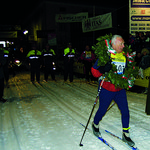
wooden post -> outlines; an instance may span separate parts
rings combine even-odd
[[[149,83],[147,96],[146,107],[145,111],[147,115],[150,115],[150,76],[149,78]]]

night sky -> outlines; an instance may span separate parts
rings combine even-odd
[[[33,0],[19,1],[4,1],[4,0],[1,2],[0,15],[0,24],[20,24],[23,19],[27,16],[29,15],[29,14],[32,10],[39,2],[43,0]],[[128,0],[119,1],[117,0],[114,1],[110,0],[102,0],[96,1],[98,0],[93,0],[88,2],[87,0],[71,0],[71,3],[80,4],[86,4],[97,5],[107,7],[105,6],[111,7],[113,6],[115,10],[123,6],[127,6],[128,4]],[[51,1],[55,1],[67,3],[68,1],[70,4],[70,0],[49,0]]]
[[[3,0],[3,2],[1,2],[0,14],[1,14],[0,20],[0,24],[19,24],[22,19],[28,15],[31,11],[32,7],[34,7],[36,5],[35,0],[30,0],[29,2],[29,0],[23,1],[5,1]],[[32,1],[32,3],[30,2]]]

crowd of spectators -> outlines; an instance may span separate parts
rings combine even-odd
[[[148,68],[149,66],[150,68],[150,54],[149,56],[150,52],[150,32],[145,32],[147,33],[141,32],[136,32],[134,37],[132,34],[129,34],[129,37],[128,44],[131,45],[132,50],[135,51],[136,51],[136,55],[135,60],[136,64],[139,68],[139,75],[142,77],[140,78],[144,78],[143,71],[144,70]],[[146,95],[148,89],[146,88],[144,88],[144,91],[142,88],[142,93],[143,91]]]
[[[149,57],[150,47],[150,32],[136,32],[134,37],[132,34],[129,34],[129,37],[128,44],[131,45],[132,50],[135,51],[136,51],[136,55],[135,62],[136,60],[136,65],[140,67],[144,66],[143,65],[141,66],[141,62],[142,64],[144,63],[144,59],[142,58],[146,58],[143,56],[148,55]],[[150,67],[150,62],[146,61],[146,66],[149,67]],[[145,69],[147,68],[143,68],[141,69]]]

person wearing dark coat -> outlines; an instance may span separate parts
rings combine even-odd
[[[36,76],[36,80],[39,84],[40,82],[40,73],[41,59],[41,53],[42,55],[41,51],[37,50],[36,45],[33,45],[32,47],[33,49],[29,51],[26,57],[29,59],[29,63],[31,67],[30,69],[31,75],[31,82],[34,83],[35,79],[35,74]]]
[[[5,61],[4,54],[2,50],[0,50],[0,102],[4,102],[3,103],[7,101],[7,100],[3,98],[4,88],[4,77],[3,66],[5,65]]]
[[[146,68],[150,67],[150,61],[149,50],[147,48],[143,48],[141,53],[142,53],[143,56],[142,59],[139,64],[139,67],[145,70]]]

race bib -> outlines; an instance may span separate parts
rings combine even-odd
[[[117,71],[118,74],[123,74],[125,66],[125,63],[123,62],[112,62],[116,65]]]
[[[85,51],[86,55],[85,58],[88,58],[86,59],[91,58],[91,51]]]
[[[117,54],[112,56],[111,59],[112,57],[112,63],[116,65],[118,75],[119,74],[123,74],[124,70],[126,66],[126,60],[125,56],[121,53],[117,53]]]

